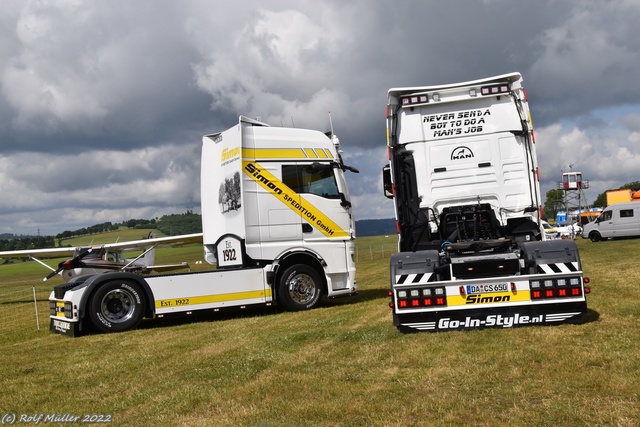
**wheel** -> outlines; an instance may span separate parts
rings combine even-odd
[[[321,294],[321,280],[319,275],[315,269],[303,264],[296,264],[284,270],[280,278],[278,286],[278,293],[279,301],[287,310],[296,311],[310,309],[318,304]]]
[[[590,240],[593,242],[597,242],[601,240],[602,240],[602,238],[599,232],[595,231],[592,231],[589,235]]]
[[[88,305],[90,309],[89,314],[91,323],[100,330],[106,332],[117,332],[129,330],[137,326],[142,319],[144,308],[144,295],[139,285],[133,282],[120,280],[105,283],[96,290],[91,297]]]

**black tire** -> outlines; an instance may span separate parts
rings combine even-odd
[[[104,332],[119,332],[129,330],[137,326],[142,319],[144,310],[145,303],[143,291],[138,284],[124,280],[115,280],[101,285],[91,296],[88,304],[89,310],[89,315],[91,322],[95,327]]]
[[[599,232],[595,231],[592,231],[589,235],[590,240],[593,242],[597,242],[602,240],[602,238]]]
[[[290,311],[297,311],[310,309],[314,307],[318,304],[322,293],[321,286],[321,279],[316,270],[304,264],[296,264],[284,270],[280,277],[278,285],[278,299],[280,304]]]

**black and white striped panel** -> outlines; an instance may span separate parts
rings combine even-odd
[[[573,262],[559,263],[541,264],[537,265],[537,272],[540,274],[570,273],[579,271],[579,265],[577,261]]]
[[[395,277],[397,285],[418,284],[426,284],[434,273],[430,272],[429,273],[411,274],[396,275]]]

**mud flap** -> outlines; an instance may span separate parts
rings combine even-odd
[[[76,337],[80,336],[80,322],[69,322],[62,319],[50,318],[50,326],[49,330],[51,332],[72,337]]]

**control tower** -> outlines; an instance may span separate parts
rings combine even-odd
[[[580,223],[581,213],[589,207],[583,190],[589,188],[589,181],[583,179],[581,172],[570,171],[562,173],[562,180],[559,184],[559,189],[563,190],[564,194],[564,203],[567,214],[567,222]]]

